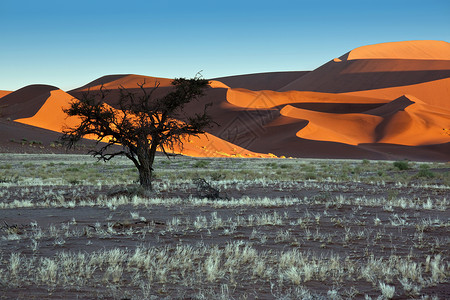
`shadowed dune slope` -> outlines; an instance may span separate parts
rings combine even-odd
[[[22,140],[33,141],[38,141],[46,145],[58,140],[60,136],[60,133],[55,132],[36,127],[23,124],[16,122],[10,121],[0,118],[0,153],[48,153],[49,149],[42,149],[28,146],[24,147],[20,144]],[[57,152],[64,153],[64,149],[51,148],[51,152]]]
[[[226,85],[231,88],[242,88],[250,90],[277,90],[308,73],[310,71],[293,71],[289,72],[276,72],[262,73],[241,75],[215,78],[213,80],[222,82]]]

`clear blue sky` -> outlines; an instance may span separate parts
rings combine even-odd
[[[164,77],[191,77],[201,70],[204,77],[209,78],[240,74],[276,71],[310,70],[359,46],[383,42],[424,39],[429,39],[450,41],[450,0],[392,0],[322,1],[318,0],[228,1],[185,1],[172,0],[148,1],[44,0],[0,0],[0,90],[14,90],[30,84],[41,83],[57,86],[64,90],[71,90],[103,75],[128,73]]]

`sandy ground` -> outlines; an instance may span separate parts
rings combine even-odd
[[[403,171],[393,166],[392,162],[298,160],[206,159],[179,158],[168,162],[158,157],[156,164],[157,175],[154,192],[147,194],[137,191],[124,174],[134,170],[126,161],[120,160],[115,164],[92,164],[92,160],[78,156],[46,155],[2,155],[0,202],[0,284],[2,298],[35,299],[59,299],[92,298],[115,299],[243,299],[283,299],[287,298],[322,299],[364,299],[366,295],[375,299],[389,293],[381,288],[380,282],[396,289],[391,299],[419,298],[430,299],[449,299],[448,264],[449,247],[448,228],[449,166],[444,164],[429,165],[409,163],[409,169]],[[203,176],[219,193],[219,199],[201,198],[208,194],[191,180]],[[428,170],[434,177],[419,176],[421,170]],[[115,176],[121,184],[110,185]]]

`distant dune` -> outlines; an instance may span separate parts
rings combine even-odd
[[[70,92],[75,92],[91,90],[97,90],[101,87],[108,89],[117,89],[120,87],[131,89],[139,88],[138,84],[145,84],[146,87],[153,87],[158,83],[160,87],[164,87],[171,86],[172,79],[152,77],[148,76],[144,76],[131,74],[125,74],[123,75],[112,75],[104,76],[89,83],[79,88],[73,90]]]
[[[185,107],[187,114],[200,112],[206,103],[213,103],[209,113],[219,125],[210,129],[205,137],[186,139],[183,149],[175,149],[185,155],[200,156],[245,157],[289,157],[403,159],[450,161],[450,44],[442,41],[406,41],[363,46],[350,51],[311,71],[262,73],[216,78],[212,80],[205,96]],[[36,85],[25,87],[12,93],[0,92],[1,121],[0,127],[17,132],[19,136],[32,128],[40,128],[60,132],[64,126],[72,126],[79,121],[75,118],[67,119],[62,111],[70,102],[88,92],[95,95],[102,86],[109,91],[107,103],[116,108],[120,94],[119,87],[142,93],[138,85],[144,83],[147,91],[160,84],[154,95],[161,96],[171,88],[171,79],[128,74],[104,76],[76,89],[66,92],[52,86]],[[0,150],[5,151],[6,147],[0,145]],[[15,122],[6,122],[7,117]],[[8,136],[15,135],[9,131]]]

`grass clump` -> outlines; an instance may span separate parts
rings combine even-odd
[[[196,161],[192,166],[194,168],[207,168],[209,166],[210,162],[205,160],[198,160],[200,161]]]
[[[397,161],[393,163],[393,166],[399,170],[401,170],[401,171],[410,169],[410,167],[408,161]]]
[[[431,171],[429,165],[422,165],[421,164],[420,169],[417,175],[417,176],[421,178],[430,178],[430,179],[435,177],[437,175]]]

